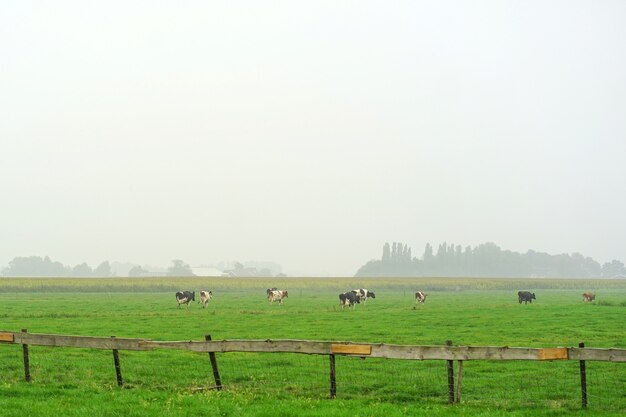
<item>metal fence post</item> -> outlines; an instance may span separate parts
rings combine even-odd
[[[215,352],[209,352],[209,355],[213,373],[217,391],[218,390],[222,390],[222,388],[223,388],[219,371],[215,354]],[[211,341],[212,339],[211,335],[205,335],[205,340],[207,341]]]
[[[455,401],[454,372],[453,366],[454,362],[453,360],[447,360],[448,385],[448,403],[452,404]],[[451,347],[453,342],[449,339],[446,343],[447,346]]]
[[[119,387],[123,386],[123,378],[122,378],[120,362],[118,350],[116,349],[112,350],[113,354],[114,364],[116,373],[117,383]],[[116,336],[111,336],[111,339],[114,340]]]
[[[584,360],[580,360],[580,374],[581,384],[582,404],[582,408],[585,409],[587,408],[587,393],[586,370],[586,364]],[[579,348],[584,348],[585,346],[584,342],[579,342]]]
[[[22,344],[23,350],[24,371],[25,375],[25,381],[30,383],[31,379],[30,371],[29,356],[29,348],[28,344]],[[21,329],[22,334],[23,333],[27,333],[27,329]]]
[[[334,353],[329,355],[330,367],[330,398],[332,399],[336,398],[336,378],[335,361],[335,357]]]

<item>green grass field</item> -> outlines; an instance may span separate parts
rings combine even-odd
[[[0,330],[18,331],[23,328],[35,333],[144,338],[159,340],[202,340],[207,333],[215,339],[308,339],[400,344],[443,345],[449,339],[456,345],[484,345],[534,347],[577,346],[582,340],[589,347],[626,348],[626,280],[410,279],[360,279],[352,278],[286,279],[126,278],[120,279],[0,279]],[[463,416],[626,415],[626,364],[588,362],[589,410],[581,410],[578,363],[573,361],[553,362],[514,361],[510,362],[467,361],[464,365],[462,403],[448,406],[445,361],[410,361],[337,357],[337,399],[329,399],[329,357],[312,355],[231,353],[217,354],[224,390],[201,389],[214,385],[208,355],[181,351],[120,352],[125,386],[117,388],[111,352],[68,348],[30,347],[32,382],[24,383],[21,345],[0,345],[0,415],[134,416],[239,415],[270,416],[404,416],[408,415]],[[215,295],[206,310],[197,305],[176,309],[174,291],[211,289]],[[362,286],[376,292],[376,298],[349,311],[339,308],[337,293]],[[268,305],[264,290],[273,285],[290,291],[284,305]],[[525,306],[517,303],[517,290],[531,290],[537,294],[537,301]],[[415,305],[413,295],[419,289],[428,292],[426,304]],[[597,301],[583,304],[581,293],[588,290],[597,292]]]

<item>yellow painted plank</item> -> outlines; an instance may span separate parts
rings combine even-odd
[[[0,333],[0,342],[14,342],[14,334],[12,333]]]
[[[331,344],[331,353],[335,354],[344,354],[365,355],[371,355],[371,345],[360,345],[338,344]]]
[[[564,359],[568,359],[568,348],[544,348],[539,350],[538,360],[549,360]]]

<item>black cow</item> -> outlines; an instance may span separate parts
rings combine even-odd
[[[340,305],[342,306],[342,310],[346,306],[350,307],[360,303],[360,297],[352,291],[351,291],[340,294],[339,293]]]
[[[187,308],[189,308],[189,305],[191,301],[195,301],[195,290],[194,292],[184,291],[180,291],[176,293],[177,308],[180,308],[181,303],[182,304],[187,304]]]
[[[518,300],[520,304],[524,301],[526,305],[528,302],[532,303],[532,300],[536,298],[534,293],[531,293],[527,291],[519,291],[518,294]]]

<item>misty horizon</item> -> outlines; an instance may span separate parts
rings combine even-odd
[[[626,3],[620,2],[419,2],[326,2],[271,4],[252,2],[187,2],[184,6],[143,1],[94,3],[63,0],[53,3],[8,2],[0,15],[0,113],[0,170],[0,265],[7,265],[14,257],[38,254],[72,264],[98,265],[103,260],[137,260],[155,266],[179,258],[192,265],[236,258],[275,261],[291,276],[352,276],[366,261],[379,257],[381,244],[395,239],[420,250],[429,242],[461,242],[469,246],[491,241],[514,252],[581,253],[603,262],[626,259],[626,163],[626,47]]]
[[[622,261],[615,259],[603,262],[576,252],[569,254],[550,254],[532,249],[520,253],[501,248],[493,242],[486,242],[473,247],[444,242],[438,245],[436,253],[431,244],[427,242],[423,255],[413,255],[410,245],[399,242],[393,242],[393,250],[387,241],[382,248],[382,257],[365,260],[355,273],[348,275],[330,274],[325,276],[330,277],[387,276],[481,276],[520,277],[524,276],[573,278],[588,277],[626,277],[626,270]],[[0,276],[38,276],[24,273],[23,269],[34,271],[41,267],[33,264],[29,267],[24,262],[35,258],[58,266],[58,276],[102,276],[121,277],[165,275],[176,276],[172,269],[176,265],[183,267],[179,275],[214,276],[230,276],[234,277],[257,276],[278,276],[307,277],[312,275],[285,272],[280,263],[273,261],[224,261],[189,264],[182,259],[171,260],[168,266],[135,263],[128,261],[104,260],[95,268],[85,262],[72,266],[46,256],[33,255],[25,257],[16,257],[10,262],[22,261],[21,272],[14,275],[8,266],[0,266]],[[543,260],[539,275],[530,272],[520,273],[519,256],[545,257],[553,258],[551,262],[560,257],[556,262],[563,265],[563,255],[568,261],[571,275],[552,269]],[[489,250],[480,257],[489,256],[489,252],[495,251],[495,258],[481,261],[483,267],[487,267],[488,273],[476,274],[475,266],[461,265],[462,258],[466,259],[485,250]],[[434,260],[451,256],[447,265],[439,265],[445,269],[432,269],[420,272],[420,263],[427,264],[429,258]],[[527,260],[522,262],[527,267],[531,265],[532,261]],[[381,263],[388,262],[388,269],[381,268]],[[129,271],[138,268],[136,275]],[[52,276],[56,274],[48,272],[44,276]],[[498,268],[494,275],[494,267]],[[104,265],[105,269],[98,272]]]

